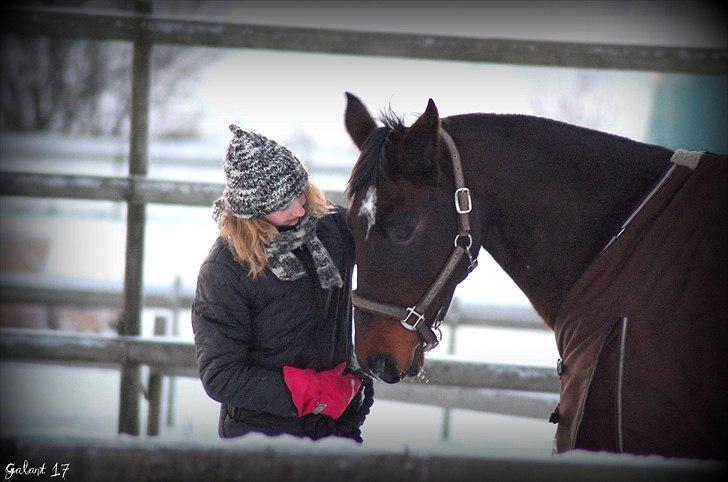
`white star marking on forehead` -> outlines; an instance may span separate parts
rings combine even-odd
[[[365,216],[368,222],[368,225],[365,240],[367,240],[371,229],[375,223],[377,194],[375,186],[370,186],[367,191],[364,200],[361,204],[358,214],[360,216]]]

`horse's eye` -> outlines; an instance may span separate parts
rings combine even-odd
[[[412,234],[413,229],[409,226],[390,226],[387,231],[388,236],[392,241],[399,242],[403,242],[408,240]]]

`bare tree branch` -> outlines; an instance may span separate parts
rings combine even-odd
[[[132,48],[129,42],[106,42],[3,35],[0,48],[2,81],[0,124],[4,130],[25,131],[42,130],[75,134],[119,136],[128,133],[131,101],[131,72]],[[203,110],[191,94],[199,81],[201,71],[216,58],[216,50],[159,45],[154,47],[152,65],[152,90],[150,112],[152,135],[158,137],[192,137],[199,134],[199,116],[182,114],[179,105],[185,105],[188,113]],[[204,2],[183,2],[175,5],[180,14],[194,15],[203,6]],[[131,10],[135,5],[131,2],[109,1],[93,3],[96,8],[100,5],[121,10]],[[46,2],[33,3],[82,7],[90,2]]]

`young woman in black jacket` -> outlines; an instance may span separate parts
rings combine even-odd
[[[360,428],[373,401],[373,390],[369,377],[351,370],[352,357],[351,280],[354,261],[354,243],[345,221],[345,209],[331,205],[320,190],[308,180],[308,174],[295,156],[286,148],[263,136],[230,126],[233,135],[223,163],[227,183],[223,195],[215,202],[213,216],[218,223],[220,234],[200,269],[192,316],[198,365],[204,389],[211,398],[221,403],[219,434],[223,439],[253,432],[275,435],[284,433],[315,439],[330,435],[350,438],[361,442]]]

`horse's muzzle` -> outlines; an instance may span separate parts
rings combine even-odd
[[[393,384],[399,382],[402,378],[404,374],[400,372],[394,359],[389,355],[382,353],[378,353],[371,356],[367,359],[368,370],[376,377],[387,383]]]
[[[424,352],[421,344],[415,351],[412,362],[409,368],[405,371],[404,375],[407,377],[417,377],[423,371],[424,367]]]

